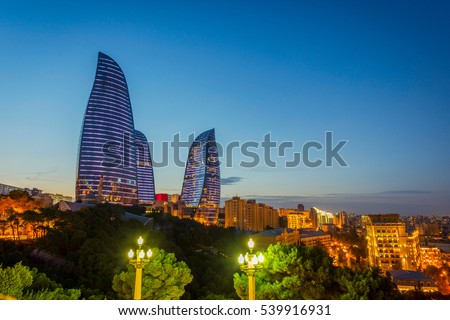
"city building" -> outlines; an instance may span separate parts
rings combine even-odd
[[[310,211],[310,218],[312,221],[312,227],[317,230],[317,229],[321,229],[322,224],[333,224],[334,220],[334,216],[332,213],[313,207]]]
[[[215,130],[211,129],[200,134],[194,141],[190,148],[187,161],[181,194],[181,198],[184,202],[186,207],[191,209],[190,215],[196,220],[206,225],[217,225],[220,206],[220,166],[215,138]]]
[[[246,210],[246,205],[247,201],[236,196],[231,199],[225,201],[225,226],[226,228],[230,227],[234,227],[238,229],[244,230],[244,218]]]
[[[179,218],[191,218],[190,211],[189,213],[185,212],[190,210],[185,208],[185,204],[180,198],[178,194],[170,195],[166,193],[159,193],[155,195],[155,201],[150,203],[144,204],[147,213],[158,212],[166,213]]]
[[[422,270],[424,270],[429,266],[433,266],[438,268],[442,267],[444,263],[443,256],[443,252],[440,248],[436,247],[425,246],[421,246],[420,248],[421,256],[421,261],[422,265],[421,266]]]
[[[293,211],[287,214],[287,227],[290,228],[295,229],[306,228],[310,226],[309,219],[308,219],[306,214],[304,212],[306,211]]]
[[[434,281],[430,278],[420,272],[407,270],[389,270],[387,272],[391,278],[391,279],[397,286],[400,292],[404,292],[412,290],[427,292],[434,292],[438,291],[438,287]]]
[[[444,251],[450,253],[450,241],[446,240],[448,241],[443,240],[445,241],[431,241],[427,242],[427,245],[431,247],[435,247],[439,248]]]
[[[315,246],[320,245],[326,248],[327,249],[329,249],[331,245],[331,238],[330,234],[328,234],[322,231],[318,231],[311,229],[301,229],[300,232],[300,242],[305,245],[308,246]]]
[[[60,201],[58,204],[58,210],[63,211],[68,211],[75,212],[79,211],[84,208],[88,208],[94,206],[94,204],[86,203],[71,202],[71,201],[60,200]]]
[[[259,232],[252,235],[252,239],[258,244],[258,249],[265,249],[272,244],[283,243],[295,245],[299,245],[300,243],[307,246],[318,246],[316,245],[324,246],[327,250],[331,245],[331,239],[330,235],[325,233],[321,231],[317,231],[309,229],[307,229],[275,228],[277,229],[270,229]]]
[[[287,217],[288,214],[298,212],[298,210],[293,208],[279,208],[278,211],[279,211],[279,215],[282,217]]]
[[[138,200],[140,204],[150,203],[155,201],[155,189],[153,167],[149,146],[147,139],[143,133],[135,129],[135,143],[137,159],[136,158],[137,166],[137,186]]]
[[[234,227],[241,230],[260,231],[270,228],[279,228],[279,219],[278,210],[267,204],[262,203],[258,203],[253,199],[245,200],[236,196],[229,200],[225,200],[225,227]]]
[[[30,196],[36,196],[42,194],[42,190],[35,188],[22,188],[8,185],[0,183],[0,195],[8,195],[10,192],[18,190],[27,192]]]
[[[279,228],[273,229],[265,230],[261,232],[253,234],[252,238],[258,247],[256,249],[260,250],[264,250],[268,248],[272,244],[285,243],[287,244],[298,245],[300,241],[300,235],[299,230],[297,230],[286,228]]]
[[[326,233],[335,234],[337,231],[337,225],[335,224],[322,224],[321,229],[322,231]]]
[[[180,201],[180,194],[172,194],[171,197],[171,202],[176,203]]]
[[[22,188],[16,187],[8,185],[2,184],[0,184],[0,195],[7,195],[11,192],[17,190],[25,190]]]
[[[380,214],[376,215],[368,215],[362,217],[362,223],[365,227],[366,232],[369,264],[379,266],[383,271],[392,270],[410,270],[415,271],[419,269],[421,265],[421,261],[418,230],[406,230],[406,224],[400,220],[399,214]]]
[[[76,199],[86,202],[110,202],[128,205],[151,201],[154,196],[154,188],[152,164],[146,138],[143,134],[134,130],[134,122],[127,83],[123,72],[118,64],[106,54],[99,52],[96,73],[94,82],[85,113],[79,147],[76,188]]]
[[[156,195],[156,201],[160,201],[169,202],[169,195],[166,193],[159,193],[157,194]]]

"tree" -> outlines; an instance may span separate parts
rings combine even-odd
[[[45,289],[35,292],[32,291],[27,293],[23,298],[25,300],[78,300],[82,292],[78,289],[69,289],[57,288],[53,290]]]
[[[188,267],[184,261],[178,261],[173,253],[167,253],[162,249],[155,248],[149,263],[143,268],[142,293],[142,299],[163,300],[172,300],[179,299],[184,293],[184,287],[191,282],[193,278]],[[135,278],[135,270],[133,266],[129,265],[126,271],[122,272],[118,275],[114,276],[113,281],[113,290],[116,291],[120,299],[132,299],[133,297]]]
[[[39,273],[36,267],[30,270],[28,266],[23,266],[21,262],[14,264],[14,267],[9,267],[2,269],[0,264],[0,296],[12,297],[17,299],[38,300],[75,300],[79,298],[81,294],[81,291],[77,289],[65,289],[59,284],[47,277],[45,273]]]
[[[445,295],[449,295],[450,293],[449,274],[450,276],[450,266],[445,265],[440,268],[430,265],[428,265],[426,269],[422,272],[428,277],[432,278],[438,287],[440,292]]]
[[[43,215],[35,211],[29,210],[28,210],[23,213],[21,217],[24,223],[30,225],[33,233],[33,238],[36,239],[39,237],[39,232],[41,229],[40,227],[44,224],[44,219]]]
[[[343,292],[340,299],[353,300],[370,300],[393,299],[399,298],[399,293],[394,283],[387,277],[382,274],[380,268],[373,268],[366,270],[358,270],[354,271],[348,268],[339,269],[337,279]]]
[[[392,299],[399,298],[397,288],[388,277],[383,276],[378,268],[354,271],[348,268],[340,268],[332,265],[332,260],[321,247],[297,246],[285,244],[270,245],[265,254],[265,258],[262,269],[256,273],[256,298],[272,300],[299,299]],[[247,299],[248,281],[246,274],[234,274],[234,284],[238,295],[243,299]]]
[[[13,297],[18,299],[22,298],[23,293],[25,288],[30,286],[33,281],[33,277],[31,272],[29,268],[22,265],[20,261],[12,267],[8,267],[3,269],[0,264],[0,293],[6,296]]]
[[[334,267],[331,259],[321,247],[297,246],[285,244],[276,244],[269,247],[264,255],[265,258],[262,269],[256,273],[256,295],[257,299],[279,300],[288,299],[329,299],[333,298],[333,279]],[[248,283],[247,275],[235,273],[234,278],[234,285],[237,293],[241,299],[247,299],[248,295],[247,289]]]

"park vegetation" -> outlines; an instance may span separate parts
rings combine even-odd
[[[130,249],[136,249],[136,239],[141,235],[145,240],[145,246],[152,249],[153,255],[143,271],[142,299],[247,299],[248,277],[238,269],[237,256],[245,250],[249,235],[231,228],[224,228],[216,226],[206,227],[190,219],[181,219],[159,212],[148,214],[152,222],[144,224],[136,219],[124,219],[126,210],[141,215],[147,215],[141,208],[129,208],[108,204],[101,204],[74,212],[62,212],[52,208],[45,208],[24,194],[15,193],[10,197],[0,197],[0,212],[4,212],[1,220],[14,236],[0,241],[0,296],[18,299],[132,299],[135,271],[129,263],[127,254]],[[354,270],[336,266],[323,248],[280,244],[270,246],[264,253],[265,257],[264,266],[256,275],[257,299],[393,299],[402,298],[395,285],[376,268]],[[29,233],[26,238],[21,236],[25,231]]]

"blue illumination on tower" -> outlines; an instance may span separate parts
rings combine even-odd
[[[189,151],[184,178],[181,196],[187,207],[195,208],[195,219],[206,224],[217,224],[218,214],[220,206],[220,168],[214,128],[200,134],[194,141]]]
[[[152,161],[149,147],[148,142],[144,134],[139,131],[135,130],[135,144],[137,155],[137,176],[138,194],[138,198],[140,203],[147,203],[155,201],[155,197],[154,178]]]
[[[154,194],[153,169],[146,167],[137,169],[137,151],[140,149],[135,147],[135,134],[133,116],[127,83],[123,72],[117,63],[111,58],[103,53],[99,52],[95,79],[86,110],[80,141],[77,172],[76,195],[77,200],[82,200],[88,194],[99,202],[105,201],[126,204],[135,204],[139,202],[140,187],[145,199],[150,199],[152,189]],[[136,139],[141,142],[147,139],[139,132]],[[138,174],[143,171],[143,182],[139,186]],[[147,162],[151,164],[150,155]],[[151,187],[145,184],[151,182]]]

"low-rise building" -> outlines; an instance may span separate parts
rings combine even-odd
[[[438,268],[441,268],[443,264],[442,254],[442,250],[440,248],[427,246],[421,246],[420,250],[421,254],[422,270],[426,269],[429,266],[434,266]]]
[[[397,286],[400,292],[415,290],[426,292],[434,292],[438,291],[438,287],[434,281],[421,272],[408,270],[388,270],[387,273],[391,278],[391,279]]]
[[[331,245],[331,238],[330,234],[328,234],[322,231],[318,231],[310,229],[301,229],[300,232],[300,242],[305,245],[310,246],[315,246],[319,245],[323,246],[328,249]]]
[[[253,234],[252,238],[255,242],[260,250],[266,249],[268,247],[272,244],[285,243],[294,245],[298,245],[300,241],[300,235],[299,231],[295,229],[285,228],[278,228],[276,229],[272,229]]]

